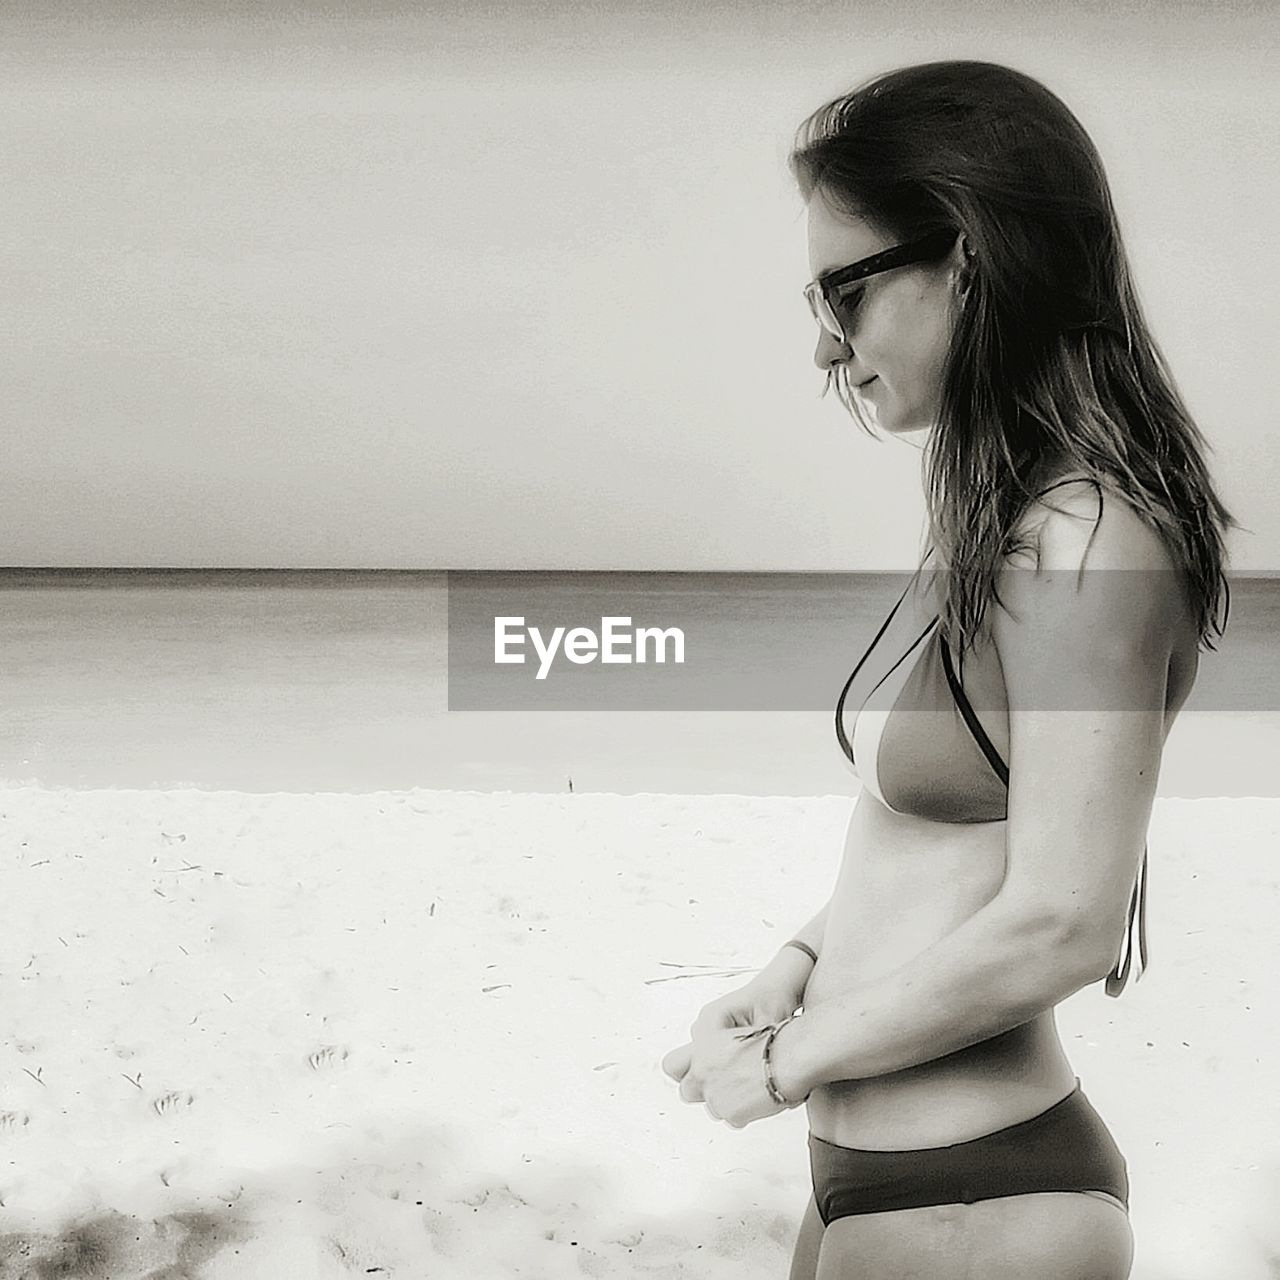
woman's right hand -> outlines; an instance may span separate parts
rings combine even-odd
[[[717,998],[703,1007],[690,1028],[691,1036],[697,1037],[700,1032],[738,1027],[758,1027],[780,1022],[791,1016],[801,1004],[809,977],[814,967],[813,961],[797,948],[783,947],[767,966],[745,985]],[[681,1082],[690,1065],[692,1044],[687,1044],[666,1054],[662,1063],[663,1071],[674,1080]]]
[[[799,1006],[803,997],[803,985],[786,976],[766,978],[762,973],[743,986],[710,1002],[701,1009],[691,1028],[691,1034],[695,1036],[702,1030],[769,1025],[789,1018]]]

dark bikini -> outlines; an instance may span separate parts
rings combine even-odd
[[[836,734],[843,752],[868,790],[894,812],[957,824],[1006,820],[1009,770],[986,733],[963,688],[935,614],[901,656],[877,679],[868,671],[852,704],[858,707],[849,733],[845,727],[846,703],[867,662],[920,575],[917,571],[847,680],[836,707]],[[1124,1158],[1077,1083],[1076,1090],[1039,1115],[976,1139],[942,1147],[903,1151],[873,1151],[841,1146],[809,1134],[810,1159],[816,1202],[824,1224],[843,1216],[1046,1191],[1100,1191],[1128,1205],[1128,1183]],[[1132,891],[1122,957],[1106,980],[1107,994],[1118,995],[1129,978],[1135,928],[1142,971],[1147,965],[1145,918],[1146,851]],[[1064,479],[1043,492],[1074,481]]]

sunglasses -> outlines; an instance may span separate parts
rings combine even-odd
[[[848,307],[850,299],[840,297],[840,290],[855,282],[906,265],[942,256],[953,244],[959,233],[955,229],[944,228],[911,242],[893,247],[822,275],[804,287],[804,293],[814,317],[826,332],[843,344],[848,344],[837,310],[838,305]]]

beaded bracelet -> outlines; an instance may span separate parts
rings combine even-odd
[[[786,942],[783,946],[789,946],[797,948],[806,954],[816,964],[819,958],[817,952],[813,950],[810,946],[802,941],[793,939]]]
[[[774,1076],[771,1052],[773,1042],[781,1028],[794,1019],[796,1015],[793,1015],[770,1027],[765,1039],[763,1051],[763,1062],[766,1087],[772,1102],[788,1108],[799,1104],[790,1102],[779,1090]]]

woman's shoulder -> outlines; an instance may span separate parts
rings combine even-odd
[[[1006,566],[1044,571],[1075,571],[1084,569],[1150,571],[1175,569],[1173,556],[1151,519],[1130,496],[1111,479],[1075,473],[1040,487],[1015,524]]]
[[[1020,522],[1020,549],[1006,557],[999,584],[1000,609],[992,623],[1008,646],[1023,621],[1035,632],[1056,636],[1062,644],[1074,635],[1082,646],[1114,640],[1128,645],[1136,635],[1152,650],[1190,640],[1188,602],[1183,572],[1150,517],[1119,485],[1102,477],[1075,477],[1030,502]]]

